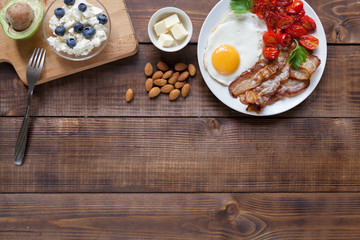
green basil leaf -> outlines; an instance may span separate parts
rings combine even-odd
[[[308,53],[306,49],[304,47],[300,46],[297,40],[295,40],[297,44],[296,48],[293,50],[289,58],[288,57],[288,62],[292,65],[294,69],[298,69],[302,63],[306,61]]]
[[[239,14],[243,14],[249,12],[253,4],[252,0],[231,0],[230,5],[231,9],[234,10],[235,13]]]

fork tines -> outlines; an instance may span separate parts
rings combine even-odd
[[[42,68],[44,61],[46,52],[47,51],[42,48],[35,48],[33,53],[29,61],[28,65],[29,67],[38,68]]]

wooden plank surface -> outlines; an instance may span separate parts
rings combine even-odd
[[[44,66],[39,84],[91,68],[98,66],[135,54],[138,46],[133,27],[123,0],[101,0],[108,10],[110,17],[112,26],[109,40],[104,50],[98,55],[90,60],[77,62],[66,60],[60,57],[51,50],[44,37],[41,25],[38,31],[30,38],[26,40],[14,40],[7,37],[4,32],[0,28],[0,62],[10,62],[14,67],[21,81],[27,84],[26,75],[26,70],[28,63],[33,51],[36,47],[41,47],[47,50]],[[53,1],[43,1],[45,10]],[[7,0],[0,0],[0,9],[9,1]],[[89,3],[97,3],[91,0]]]
[[[283,118],[262,119],[212,118],[37,118],[32,121],[25,163],[21,168],[13,165],[13,154],[18,130],[21,124],[21,118],[0,118],[1,135],[0,140],[0,192],[321,192],[360,191],[360,185],[360,148],[360,120],[351,118],[345,119],[317,118],[310,119],[304,118],[289,119]]]
[[[0,195],[0,239],[85,239],[89,240],[103,239],[232,239],[360,239],[360,194],[343,193],[339,194],[278,194],[44,194],[24,194]]]
[[[306,2],[315,10],[322,22],[326,33],[328,43],[360,43],[360,20],[358,16],[360,9],[360,2],[357,0],[307,0]],[[210,11],[219,0],[176,1],[171,2],[165,1],[157,1],[127,0],[126,3],[130,13],[139,42],[150,42],[147,32],[143,30],[147,28],[148,22],[152,14],[157,10],[163,7],[172,6],[178,7],[186,12],[192,20],[194,27],[192,42],[196,42],[203,22]]]
[[[206,116],[219,117],[242,117],[247,116],[234,111],[222,104],[209,90],[202,78],[200,72],[189,81],[192,86],[191,93],[187,99],[181,98],[174,102],[169,102],[167,95],[162,95],[153,101],[149,99],[144,87],[146,79],[143,70],[147,61],[151,61],[155,65],[157,61],[162,60],[172,65],[179,61],[197,64],[196,55],[196,45],[192,45],[177,54],[165,54],[158,51],[151,45],[141,44],[138,55],[80,73],[39,86],[35,90],[32,112],[32,116],[134,116],[138,117],[157,116],[165,117],[169,116],[198,117]],[[357,65],[360,54],[359,46],[343,46],[329,46],[327,64],[324,74],[318,86],[308,99],[294,109],[279,116],[282,117],[360,117],[360,83],[359,79],[360,69]],[[23,116],[27,98],[27,89],[18,80],[10,65],[0,64],[1,79],[0,98],[1,103],[0,116]],[[128,105],[124,99],[125,93],[129,87],[135,90],[135,100]]]
[[[196,44],[201,25],[210,10],[219,0],[179,1],[158,1],[126,0],[140,45],[139,53],[135,56],[38,86],[35,91],[27,152],[24,166],[16,167],[13,163],[13,153],[27,98],[27,90],[19,80],[10,64],[0,63],[0,239],[243,239],[360,239],[360,161],[360,89],[358,61],[360,52],[356,44],[360,43],[359,11],[360,3],[356,0],[308,0],[322,20],[329,44],[327,66],[323,77],[314,93],[298,107],[282,115],[266,118],[254,118],[232,111],[216,99],[208,89],[199,73],[191,80],[192,88],[189,98],[169,102],[165,95],[150,101],[145,93],[143,68],[147,61],[165,60],[171,64],[180,60],[196,64]],[[174,54],[161,53],[151,45],[146,33],[147,21],[157,9],[170,5],[181,8],[189,14],[194,23],[194,33],[191,44],[181,52]],[[135,100],[128,105],[124,100],[125,91],[130,87],[135,90]]]

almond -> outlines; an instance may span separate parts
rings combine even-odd
[[[153,73],[153,68],[150,62],[148,62],[145,66],[144,71],[146,76],[150,77]]]
[[[178,73],[180,72],[175,72],[170,78],[168,81],[169,84],[175,84],[177,81],[180,74]]]
[[[179,81],[177,82],[176,82],[174,86],[175,86],[175,88],[179,89],[183,87],[186,83],[186,81],[181,82]]]
[[[157,64],[157,68],[162,71],[164,72],[169,70],[169,68],[167,64],[163,62],[158,62]]]
[[[195,76],[196,72],[196,68],[193,64],[189,64],[188,66],[188,70],[190,74],[190,76]]]
[[[174,91],[174,86],[170,84],[166,84],[168,85],[165,85],[160,89],[162,93],[170,93],[173,89]]]
[[[189,76],[189,72],[187,71],[186,71],[181,74],[180,75],[178,78],[178,81],[182,82],[186,80]]]
[[[164,79],[168,79],[169,78],[173,75],[173,71],[170,70],[164,73],[162,78]]]
[[[185,63],[176,63],[174,67],[176,71],[180,71],[179,72],[186,70],[187,66]]]
[[[153,86],[153,79],[152,78],[148,78],[146,81],[145,86],[146,91],[149,92]]]
[[[160,88],[158,87],[153,87],[149,92],[149,98],[153,98],[157,97],[160,93]]]
[[[163,77],[163,72],[162,71],[158,71],[154,73],[152,77],[153,80],[160,79]]]
[[[128,103],[132,101],[134,97],[134,91],[132,89],[128,89],[126,93],[125,98],[126,102],[128,102]]]
[[[181,92],[181,94],[183,98],[186,98],[188,95],[190,91],[190,87],[191,87],[189,83],[187,83],[182,87]]]
[[[169,100],[172,101],[176,100],[180,95],[180,91],[179,89],[175,89],[171,91],[169,95]]]
[[[154,80],[154,85],[160,86],[161,87],[167,84],[167,80],[163,79],[158,79]]]

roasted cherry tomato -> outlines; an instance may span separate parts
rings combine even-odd
[[[299,14],[303,9],[303,3],[299,0],[295,0],[291,5],[287,6],[285,10],[287,14],[294,15]]]
[[[306,13],[304,9],[300,12],[300,13],[296,15],[292,15],[292,17],[293,17],[295,22],[300,22],[301,18],[304,16],[305,16]]]
[[[314,20],[315,19],[313,19],[307,15],[306,15],[302,17],[300,21],[301,25],[309,32],[314,31],[316,28],[316,24]]]
[[[256,13],[256,5],[254,4],[250,9],[250,10],[252,13]]]
[[[286,29],[293,25],[294,21],[292,17],[290,16],[286,16],[284,17],[280,17],[280,18],[277,23],[277,26],[282,29]]]
[[[277,37],[278,42],[282,45],[280,46],[286,47],[290,46],[292,41],[292,37],[289,35],[291,34],[285,33],[281,34],[278,34]]]
[[[275,33],[271,31],[268,31],[264,33],[263,38],[263,42],[264,42],[266,47],[277,47],[278,43],[276,34]]]
[[[263,54],[265,58],[272,60],[276,58],[277,57],[279,53],[278,49],[277,49],[273,47],[265,47],[263,50]]]
[[[253,0],[253,7],[257,8],[256,7],[256,5],[260,2],[257,0]],[[261,2],[263,2],[262,0]]]
[[[256,5],[260,3],[264,3],[268,4],[271,8],[276,7],[277,3],[277,0],[253,0],[253,4]]]
[[[277,5],[277,0],[269,0],[267,1],[271,4],[269,4],[272,10],[273,9],[274,10]]]
[[[277,6],[281,7],[285,7],[289,6],[292,2],[292,0],[277,0]]]
[[[277,14],[274,12],[270,12],[266,19],[266,23],[269,30],[275,30],[277,26],[279,18]]]
[[[274,31],[277,36],[283,34],[284,32],[282,29],[278,28]]]
[[[277,4],[277,0],[270,0],[270,1],[275,7]]]
[[[299,41],[300,43],[300,45],[309,50],[314,50],[318,47],[319,43],[319,40],[315,37],[310,35],[303,35],[305,36],[301,36]]]
[[[285,8],[277,6],[276,11],[279,16],[287,16],[287,13],[285,12]]]
[[[296,38],[300,38],[302,36],[307,34],[306,28],[305,30],[301,25],[297,24],[293,24],[292,26],[286,29],[286,33],[290,34],[292,37]]]
[[[259,3],[256,8],[256,12],[257,16],[261,19],[265,19],[268,15],[270,11],[270,6],[268,4],[264,3]]]
[[[260,3],[264,3],[266,1],[264,0],[253,0],[253,5],[256,5]]]

